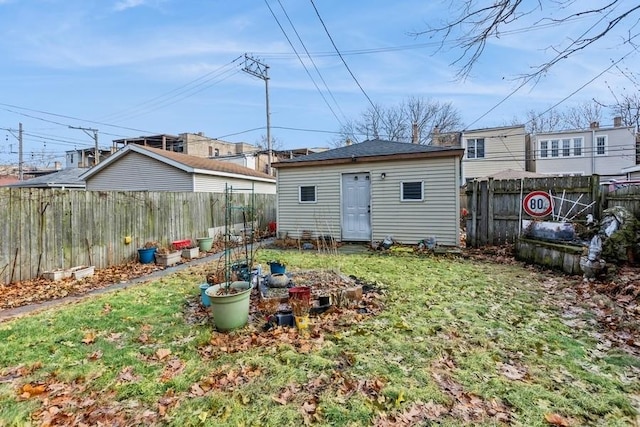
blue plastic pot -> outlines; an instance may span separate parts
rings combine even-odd
[[[158,248],[152,247],[154,248],[142,248],[138,249],[138,253],[139,261],[140,263],[145,264],[153,263],[154,261],[154,255],[157,249]]]
[[[211,302],[209,297],[206,293],[207,288],[208,289],[210,285],[207,283],[203,283],[205,284],[200,284],[199,287],[201,295],[201,302],[205,307],[209,307],[211,304]]]
[[[285,265],[277,262],[271,262],[269,263],[270,271],[272,274],[284,274],[286,270],[286,269]]]

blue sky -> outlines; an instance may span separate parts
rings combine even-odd
[[[101,148],[110,148],[113,139],[160,133],[200,132],[230,141],[256,143],[266,134],[265,82],[241,71],[245,52],[269,65],[272,134],[281,149],[332,145],[341,122],[358,117],[370,104],[335,51],[309,0],[267,0],[314,80],[310,78],[263,0],[0,0],[0,142],[0,163],[17,164],[17,123],[23,122],[25,162],[44,164],[62,156],[66,150],[93,146],[91,137],[68,126],[98,128]],[[537,24],[535,14],[513,25],[514,30],[491,42],[466,81],[456,80],[452,62],[460,53],[446,44],[439,50],[437,40],[409,35],[450,15],[449,1],[399,0],[313,0],[343,58],[370,99],[384,106],[396,105],[413,95],[451,103],[459,110],[467,129],[506,125],[516,117],[524,121],[527,110],[543,110],[563,100],[631,50],[615,36],[624,36],[623,30],[551,69],[536,85],[526,85],[499,106],[495,106],[520,84],[516,78],[554,54],[545,47],[577,35],[594,23],[594,18],[576,19],[558,26]],[[638,69],[639,55],[633,54],[562,103],[560,109],[593,99],[612,104],[612,93],[632,88],[626,70]],[[307,58],[298,38],[302,39],[322,77]],[[601,2],[587,0],[570,6],[576,9]],[[632,0],[624,0],[619,8],[634,4]],[[613,121],[607,111],[603,125]]]

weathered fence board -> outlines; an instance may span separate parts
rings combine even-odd
[[[599,176],[588,176],[531,178],[511,180],[501,180],[475,181],[468,184],[465,196],[470,207],[470,213],[466,226],[468,244],[476,247],[495,244],[508,243],[514,243],[521,232],[521,220],[526,219],[531,219],[521,208],[523,197],[531,191],[540,190],[552,193],[556,200],[554,214],[558,218],[570,217],[575,215],[577,220],[585,218],[587,214],[591,213],[597,218],[605,207],[605,198],[601,197],[601,189],[599,183]],[[583,210],[578,203],[587,205],[595,201],[593,206]],[[640,201],[640,196],[636,202]]]
[[[224,193],[127,192],[75,191],[52,189],[34,189],[0,188],[0,283],[8,283],[31,279],[47,271],[83,265],[94,265],[97,269],[137,259],[137,249],[150,240],[164,246],[168,246],[173,240],[190,239],[207,236],[209,228],[224,226]],[[275,195],[254,194],[256,219],[263,230],[270,221],[275,221]],[[241,205],[249,204],[250,194],[234,193],[234,203]],[[125,236],[131,236],[132,242],[127,245],[124,241]]]

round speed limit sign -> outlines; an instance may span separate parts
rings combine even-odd
[[[523,200],[523,210],[529,215],[533,217],[545,217],[553,212],[553,208],[551,196],[547,192],[541,191],[533,191],[526,195]]]

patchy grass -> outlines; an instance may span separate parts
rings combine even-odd
[[[257,255],[264,266],[269,259],[283,260],[289,270],[328,270],[356,276],[382,289],[384,309],[375,315],[337,313],[313,319],[313,328],[304,333],[284,328],[262,331],[260,322],[226,335],[214,332],[210,322],[194,322],[187,312],[197,299],[204,272],[195,268],[150,283],[20,319],[0,324],[0,406],[0,425],[50,424],[199,425],[415,425],[436,422],[441,425],[483,425],[510,424],[532,426],[563,425],[630,425],[637,419],[632,397],[640,393],[638,379],[639,358],[598,341],[592,322],[578,328],[566,325],[559,308],[566,304],[567,293],[554,292],[546,275],[511,264],[483,264],[467,260],[419,256],[406,251],[339,256],[262,249]]]

